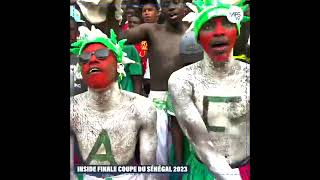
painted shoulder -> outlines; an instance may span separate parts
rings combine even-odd
[[[199,61],[192,64],[186,66],[172,73],[170,77],[168,82],[169,84],[174,83],[180,81],[190,81],[194,75],[196,75],[198,71],[196,70],[200,68],[200,65],[201,61]]]
[[[121,93],[130,99],[134,105],[138,113],[137,116],[141,116],[144,120],[145,118],[146,117],[153,116],[152,114],[156,112],[156,110],[153,105],[151,100],[145,97],[135,93],[126,91],[125,90],[121,90]]]
[[[251,64],[247,63],[241,61],[238,61],[240,65],[241,69],[241,71],[242,75],[246,77],[246,81],[249,82],[250,80],[250,65]]]
[[[250,64],[248,63],[243,62],[238,60],[235,61],[238,61],[241,67],[241,69],[249,72],[250,70]]]
[[[88,92],[86,92],[70,97],[70,103],[71,107],[76,106],[83,102],[85,98],[85,97]]]
[[[86,96],[87,92],[83,92],[85,93],[82,93],[72,97],[70,97],[70,123],[72,123],[74,117],[78,116],[81,111],[85,108],[86,104],[84,103],[85,99],[85,94]]]

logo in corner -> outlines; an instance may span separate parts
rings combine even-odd
[[[236,6],[231,6],[227,14],[227,16],[228,20],[232,23],[240,23],[243,18],[244,14],[242,9],[240,7]]]

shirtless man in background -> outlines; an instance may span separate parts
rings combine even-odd
[[[138,43],[144,40],[148,42],[148,52],[150,71],[150,91],[149,98],[152,99],[157,109],[157,125],[158,137],[157,162],[160,164],[167,164],[168,160],[168,118],[167,114],[174,115],[174,111],[171,107],[170,102],[168,104],[168,80],[172,72],[177,70],[184,66],[184,62],[180,59],[179,52],[180,42],[184,33],[187,28],[185,24],[181,21],[187,11],[183,0],[161,0],[161,6],[162,12],[165,18],[165,22],[163,24],[151,23],[145,23],[127,31],[126,30],[125,38],[129,44],[133,44]],[[182,145],[177,145],[177,147],[182,147]],[[172,116],[172,120],[176,119]]]

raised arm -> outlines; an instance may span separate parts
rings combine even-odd
[[[150,23],[146,23],[139,25],[133,28],[127,30],[124,35],[123,39],[127,39],[127,44],[135,44],[140,43],[140,42],[145,40],[148,41],[149,39],[149,35],[155,25],[156,24]]]
[[[169,92],[172,96],[172,99],[175,110],[175,114],[178,122],[182,130],[189,139],[190,143],[194,145],[196,152],[199,158],[208,168],[216,177],[219,180],[223,180],[228,179],[237,180],[235,179],[241,180],[238,169],[232,169],[223,156],[215,151],[214,146],[209,137],[209,134],[202,118],[192,99],[192,86],[189,81],[175,73],[169,78],[168,87]]]

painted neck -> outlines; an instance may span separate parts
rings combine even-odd
[[[235,62],[232,55],[233,55],[233,50],[232,50],[227,61],[223,62],[216,62],[212,61],[210,57],[204,52],[204,58],[203,62],[204,70],[205,74],[207,74],[211,76],[213,75],[217,77],[224,77],[234,73],[233,67]]]
[[[103,110],[107,110],[108,108],[117,104],[120,102],[120,89],[119,89],[117,81],[115,81],[108,87],[104,89],[96,89],[88,88],[88,105],[93,108],[100,111]]]

